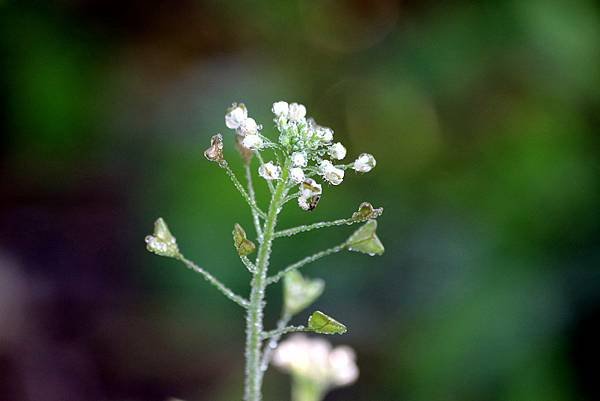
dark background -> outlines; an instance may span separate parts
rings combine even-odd
[[[334,129],[353,157],[362,152],[374,153],[379,165],[367,176],[349,175],[340,188],[328,188],[317,210],[308,216],[293,206],[283,213],[282,226],[349,216],[363,199],[385,208],[379,231],[388,252],[376,258],[355,254],[334,255],[304,269],[308,276],[325,278],[328,289],[316,305],[349,325],[349,334],[330,340],[356,348],[361,375],[358,384],[332,392],[326,400],[479,401],[598,400],[600,293],[599,201],[600,9],[593,1],[252,1],[76,1],[37,2],[0,0],[1,139],[0,177],[0,401],[152,401],[174,396],[189,400],[231,401],[242,398],[244,320],[240,309],[178,263],[146,253],[143,241],[157,216],[165,217],[185,254],[246,295],[248,275],[233,251],[230,232],[235,221],[251,229],[248,209],[221,170],[201,156],[214,132],[226,133],[226,152],[235,170],[242,172],[222,117],[231,101],[245,101],[252,115],[272,134],[270,104],[281,99],[306,103],[310,115]],[[273,269],[342,240],[352,230],[344,227],[277,241]],[[265,400],[288,400],[289,378],[270,370],[265,383]],[[267,325],[273,325],[280,305],[280,286],[270,292]]]

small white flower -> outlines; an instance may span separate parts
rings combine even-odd
[[[307,165],[307,159],[306,152],[301,151],[303,152],[293,152],[291,156],[292,163],[294,167],[306,167]]]
[[[333,158],[338,160],[342,160],[345,157],[347,152],[345,147],[339,142],[337,142],[330,147],[328,151],[329,155]]]
[[[319,338],[310,338],[303,335],[297,334],[291,336],[280,344],[273,356],[273,364],[279,368],[290,373],[294,376],[310,381],[324,390],[328,388],[349,385],[358,379],[359,371],[355,361],[355,355],[352,349],[346,346],[339,346],[332,349],[331,344],[326,340]]]
[[[278,117],[287,117],[288,113],[289,107],[288,103],[284,101],[280,101],[273,103],[272,110],[272,112]]]
[[[364,154],[359,155],[357,159],[353,162],[353,168],[355,171],[365,173],[371,171],[376,165],[376,160],[372,155],[367,153],[362,153]]]
[[[320,140],[325,143],[330,143],[333,139],[333,130],[329,128],[325,127],[318,127],[316,131],[316,133]]]
[[[300,183],[304,181],[305,177],[304,171],[299,167],[295,167],[290,169],[290,177],[291,181],[296,183]]]
[[[260,166],[258,172],[260,176],[267,180],[276,180],[280,178],[281,174],[281,168],[270,161]]]
[[[225,122],[227,127],[231,129],[235,129],[239,128],[242,123],[248,118],[248,114],[245,105],[241,103],[239,104],[234,103],[227,111],[225,118]]]
[[[331,351],[328,358],[331,369],[331,381],[337,386],[344,386],[353,383],[358,377],[359,371],[355,361],[356,357],[354,352],[349,346],[338,346]]]
[[[260,136],[255,134],[250,134],[252,135],[247,135],[243,138],[242,143],[243,146],[248,149],[254,150],[258,150],[262,148],[263,144],[263,140]]]
[[[323,160],[319,166],[320,170],[320,174],[330,183],[334,185],[339,185],[343,180],[345,171],[336,167],[328,160]]]
[[[305,117],[306,115],[306,109],[304,105],[296,103],[291,103],[289,106],[288,112],[288,116],[289,120],[294,121],[299,121]]]
[[[307,178],[299,185],[300,192],[300,196],[306,198],[310,198],[316,195],[322,195],[322,186],[313,179],[311,178]]]
[[[257,134],[260,128],[259,126],[253,118],[246,118],[240,125],[238,129],[238,133],[242,135],[253,135]]]

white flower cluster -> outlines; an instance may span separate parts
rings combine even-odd
[[[279,368],[305,380],[309,380],[324,389],[348,385],[357,380],[359,373],[355,360],[355,353],[349,346],[338,346],[333,349],[329,342],[321,338],[311,338],[301,334],[291,335],[286,341],[281,343],[274,353],[273,364]]]
[[[237,134],[242,137],[241,143],[245,148],[253,150],[259,150],[263,147],[264,142],[260,134],[262,126],[257,124],[255,120],[248,116],[247,109],[243,103],[238,104],[234,103],[227,111],[225,118],[226,126],[231,129],[235,129]]]
[[[322,193],[321,185],[310,177],[316,175],[320,176],[331,185],[338,185],[342,183],[345,175],[345,170],[351,168],[357,172],[364,173],[371,171],[376,165],[375,159],[371,154],[364,153],[351,163],[337,165],[333,162],[342,160],[346,157],[347,149],[339,142],[333,143],[333,130],[319,125],[311,118],[307,118],[306,107],[302,104],[279,101],[274,103],[271,110],[275,116],[274,121],[279,132],[278,144],[273,144],[260,134],[262,126],[257,124],[253,118],[248,117],[248,113],[244,104],[234,104],[228,109],[225,119],[227,127],[234,129],[241,139],[240,144],[251,151],[259,151],[269,146],[281,151],[289,162],[285,167],[279,166],[270,161],[261,165],[259,169],[259,175],[269,181],[280,180],[284,174],[281,168],[289,168],[285,173],[290,184],[300,185],[298,203],[303,210],[313,210],[318,202]]]

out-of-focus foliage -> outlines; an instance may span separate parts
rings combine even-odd
[[[600,10],[594,1],[543,0],[494,2],[294,1],[230,2],[181,0],[168,2],[72,1],[55,2],[0,2],[0,84],[3,92],[0,179],[0,400],[164,400],[168,395],[188,400],[228,401],[241,398],[243,327],[240,310],[178,263],[146,254],[143,239],[160,213],[177,235],[179,248],[242,294],[248,275],[231,243],[231,226],[253,227],[247,208],[221,170],[202,156],[214,132],[225,132],[223,113],[232,101],[243,101],[269,134],[271,115],[261,106],[280,99],[305,103],[320,122],[333,128],[351,155],[364,150],[378,157],[368,184],[348,173],[344,187],[325,196],[313,216],[291,207],[281,216],[285,226],[350,215],[363,200],[386,209],[377,229],[387,248],[382,258],[340,254],[305,268],[308,276],[324,278],[328,289],[311,310],[327,305],[327,312],[352,328],[342,341],[356,349],[361,375],[356,385],[331,392],[326,400],[578,400],[599,398],[597,375],[600,302],[599,200]],[[341,227],[305,237],[301,249],[283,237],[274,256],[273,269],[345,239],[353,229]],[[285,400],[290,389],[285,375],[268,372],[265,400]],[[274,285],[267,315],[273,324],[280,309],[281,285]],[[225,154],[233,168],[242,171],[231,134],[225,136]],[[304,323],[311,312],[306,309],[293,323]],[[258,197],[264,203],[268,192],[261,182]]]

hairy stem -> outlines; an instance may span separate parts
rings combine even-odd
[[[299,233],[310,231],[316,229],[334,226],[346,225],[350,225],[368,220],[369,219],[360,219],[347,218],[330,221],[320,222],[312,224],[307,225],[303,225],[280,231],[275,233],[275,238],[292,236]]]
[[[223,167],[227,173],[236,188],[240,193],[248,204],[254,213],[263,218],[266,218],[266,214],[258,207],[254,199],[250,197],[242,185],[239,181],[235,174],[226,163]]]
[[[285,274],[293,270],[295,270],[307,264],[315,261],[321,258],[340,251],[346,248],[346,242],[336,246],[314,254],[310,256],[306,257],[295,263],[281,270],[273,276],[268,277],[266,281],[268,285],[275,283],[285,276]]]
[[[271,200],[263,231],[263,240],[259,246],[255,272],[251,284],[250,304],[247,311],[246,328],[246,348],[245,353],[246,361],[244,401],[260,401],[262,397],[261,390],[263,374],[261,367],[261,351],[263,328],[263,316],[265,289],[267,284],[266,280],[273,238],[281,203],[284,198],[289,167],[286,165],[283,169],[283,174],[276,187]]]
[[[277,347],[282,334],[276,335],[270,338],[263,350],[261,365],[261,369],[263,372],[267,370],[273,353]],[[287,312],[283,312],[283,313],[276,326],[276,329],[280,330],[286,327],[292,316]]]
[[[190,269],[196,272],[201,274],[206,280],[214,286],[225,295],[225,296],[239,305],[245,308],[249,307],[249,301],[240,296],[236,294],[217,279],[205,270],[197,265],[193,262],[187,259],[183,255],[179,255],[178,259],[186,265]]]
[[[256,204],[256,200],[251,171],[249,162],[244,165],[249,197],[254,204]],[[253,220],[258,240],[260,243],[262,240],[262,230],[258,213],[254,208],[251,208]]]
[[[275,337],[279,337],[285,334],[295,332],[300,332],[313,331],[307,327],[303,326],[288,326],[280,329],[277,329],[266,332],[263,333],[262,337],[263,339],[267,339]]]

